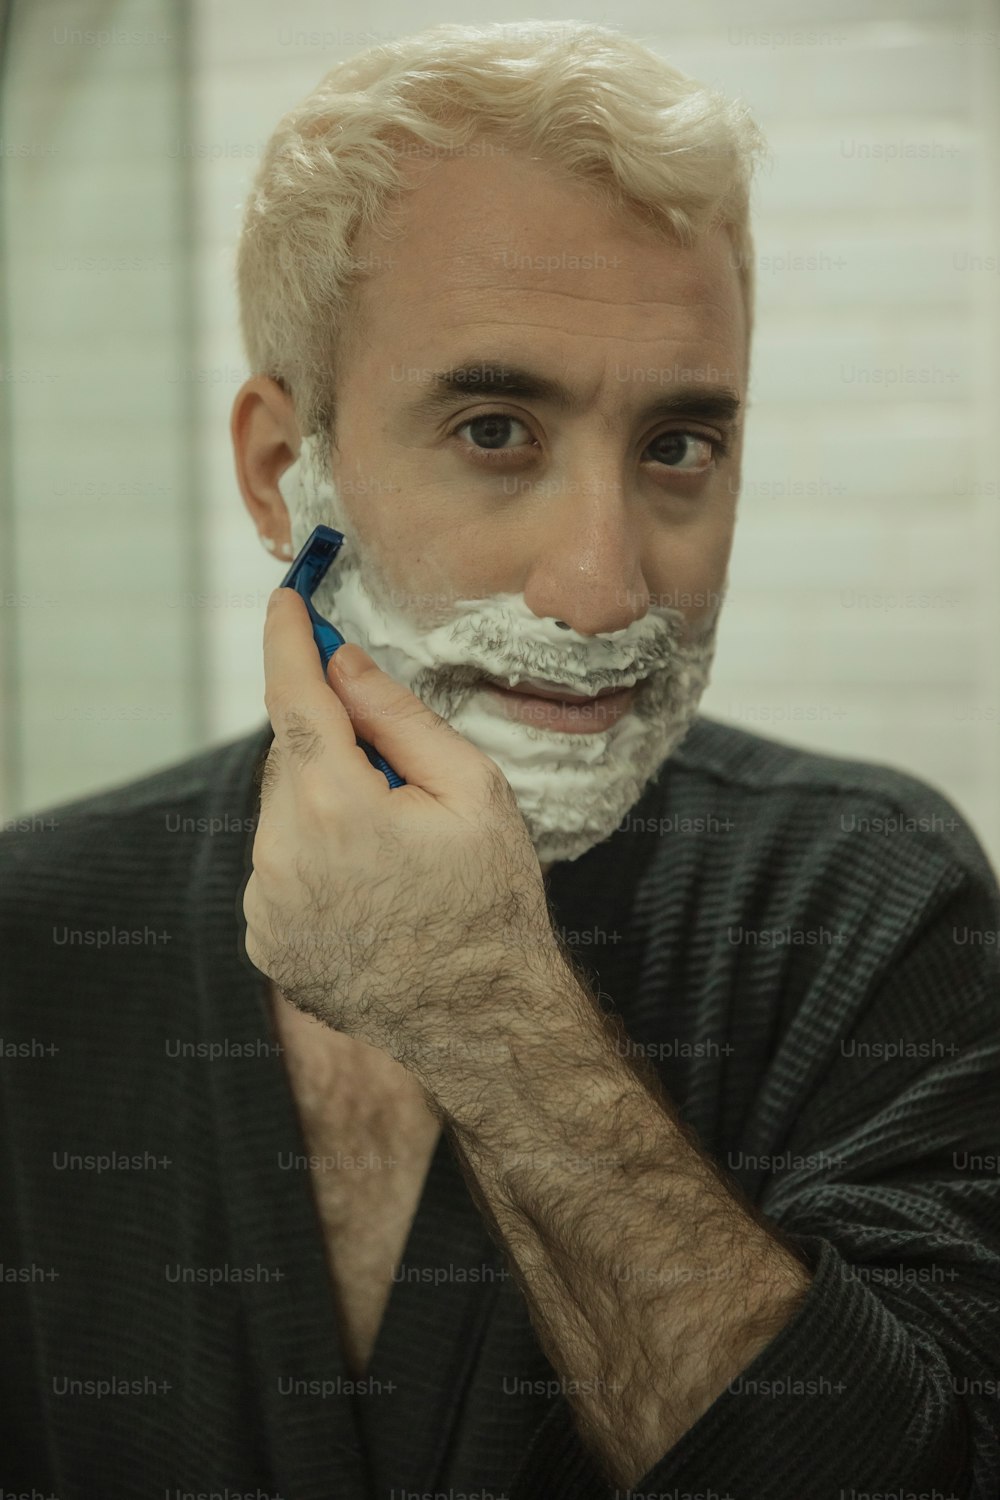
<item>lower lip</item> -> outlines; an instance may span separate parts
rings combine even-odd
[[[521,693],[484,683],[483,688],[501,704],[507,716],[539,728],[572,733],[596,733],[609,728],[629,710],[634,694],[634,688],[627,688],[604,697],[572,704]]]

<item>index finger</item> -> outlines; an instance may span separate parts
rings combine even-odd
[[[354,767],[370,770],[369,762],[357,742],[350,715],[326,679],[306,605],[294,588],[278,587],[269,596],[263,634],[263,654],[265,681],[264,702],[277,742],[295,763],[324,763],[341,779]]]

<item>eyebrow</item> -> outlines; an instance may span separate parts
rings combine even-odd
[[[514,367],[496,358],[467,360],[448,370],[435,373],[430,389],[408,407],[413,417],[426,418],[443,413],[471,396],[505,396],[547,403],[562,411],[571,410],[576,404],[576,397],[568,387],[549,377],[522,367]],[[637,411],[638,418],[688,417],[730,425],[738,418],[742,405],[740,394],[730,387],[699,382],[694,384],[678,384],[663,391]]]

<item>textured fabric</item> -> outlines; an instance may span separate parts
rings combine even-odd
[[[614,1495],[581,1443],[560,1377],[540,1351],[524,1300],[472,1202],[446,1136],[440,1138],[365,1381],[352,1383],[344,1363],[303,1135],[260,977],[243,952],[242,892],[247,875],[267,728],[141,780],[24,820],[0,839],[2,957],[0,1133],[0,1257],[4,1306],[0,1350],[0,1484],[72,1500],[205,1492],[298,1500],[408,1500],[414,1493],[519,1500],[605,1500]],[[1000,1492],[1000,891],[979,843],[950,803],[919,781],[882,767],[818,756],[701,717],[613,837],[548,877],[552,918],[701,1141],[751,1203],[804,1251],[816,1276],[798,1313],[633,1490],[639,1496],[758,1500],[855,1500],[874,1493],[996,1500]]]

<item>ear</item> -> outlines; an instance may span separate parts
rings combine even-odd
[[[237,481],[246,507],[265,546],[279,558],[291,556],[291,520],[277,481],[298,455],[301,438],[292,398],[277,381],[265,376],[253,376],[244,383],[235,397],[230,422]]]

